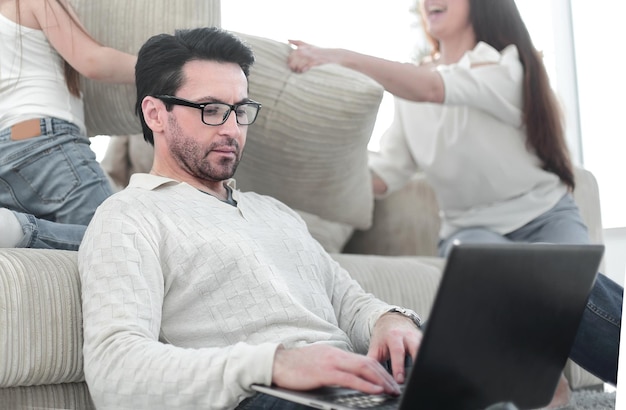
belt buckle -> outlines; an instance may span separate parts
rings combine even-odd
[[[27,120],[14,125],[11,128],[11,140],[17,141],[32,138],[41,135],[40,119],[30,119],[32,120]]]

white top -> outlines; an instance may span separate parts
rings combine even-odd
[[[343,349],[366,353],[374,322],[392,307],[368,294],[337,264],[309,234],[305,223],[297,214],[275,199],[250,192],[232,192],[238,207],[227,204],[184,183],[148,174],[134,174],[129,187],[107,199],[98,209],[89,226],[79,251],[78,260],[82,283],[85,375],[91,394],[98,409],[197,409],[229,409],[251,394],[251,383],[270,384],[275,349],[279,343],[289,347],[318,343],[328,343]]]
[[[556,174],[542,170],[539,158],[527,149],[525,129],[522,124],[522,93],[523,69],[515,46],[506,47],[501,53],[485,43],[480,43],[456,64],[438,67],[446,88],[444,104],[410,102],[396,98],[395,119],[381,141],[381,152],[371,154],[370,167],[388,184],[388,194],[400,188],[418,171],[422,170],[435,192],[442,212],[442,227],[440,235],[444,238],[465,227],[485,227],[503,235],[519,228],[553,207],[568,190]]]
[[[54,117],[68,121],[76,125],[85,133],[84,116],[82,100],[71,95],[65,82],[62,59],[50,44],[42,31],[19,25],[0,13],[0,84],[0,131],[24,120],[35,118]]]

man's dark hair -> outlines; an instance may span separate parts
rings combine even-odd
[[[184,80],[182,68],[188,62],[194,60],[205,60],[228,63],[237,63],[248,78],[250,68],[254,62],[254,55],[250,47],[235,35],[225,30],[214,27],[205,27],[193,29],[178,30],[173,34],[160,34],[149,38],[139,51],[135,71],[137,97],[135,109],[140,119],[145,140],[154,146],[153,132],[146,124],[141,107],[143,99],[147,96],[162,95],[174,95],[182,85]]]

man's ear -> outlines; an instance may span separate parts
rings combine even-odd
[[[166,120],[166,111],[165,104],[160,100],[151,96],[146,96],[142,102],[141,107],[146,125],[155,133],[161,133],[163,132]]]

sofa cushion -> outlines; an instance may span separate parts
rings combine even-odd
[[[204,26],[221,26],[221,13],[220,0],[188,0],[182,1],[160,0],[109,0],[103,1],[81,0],[70,0],[83,24],[92,36],[101,43],[129,53],[136,54],[143,43],[153,35],[163,33],[173,33],[175,29],[190,28]],[[140,133],[142,128],[134,112],[136,93],[134,85],[114,85],[85,79],[83,88],[84,93],[86,124],[89,135],[120,135]]]
[[[275,197],[293,208],[309,212],[329,221],[339,222],[363,229],[368,228],[372,223],[373,201],[370,175],[367,163],[367,146],[372,132],[384,89],[368,77],[337,65],[322,65],[302,74],[293,73],[287,66],[287,58],[291,48],[288,44],[237,32],[253,49],[257,60],[250,73],[250,97],[262,103],[263,107],[255,124],[249,128],[244,157],[236,173],[238,187],[243,191],[250,190]]]
[[[66,409],[95,410],[95,406],[90,396],[88,387],[84,381],[77,383],[68,383],[23,387],[0,388],[0,403],[3,409],[57,410]]]
[[[444,260],[439,258],[418,257],[410,256],[391,256],[339,254],[330,255],[367,291],[388,303],[414,310],[425,320],[429,318],[432,306],[441,278],[441,274],[444,264]]]
[[[17,249],[0,249],[0,329],[9,330],[0,332],[0,388],[78,382],[84,380],[82,349],[83,340],[80,283],[76,260],[77,252],[53,250]],[[346,268],[365,289],[390,302],[412,308],[427,317],[439,277],[439,261],[432,262],[419,258],[332,254],[333,258]]]
[[[80,300],[80,286],[75,252],[54,250],[16,249],[0,249],[0,330],[0,387],[25,386],[83,381],[82,332],[82,320]]]
[[[305,222],[312,237],[318,241],[327,252],[332,253],[340,253],[351,236],[354,231],[352,226],[342,223],[327,221],[315,215],[302,211],[296,210]]]
[[[60,394],[75,404],[66,408],[91,408],[83,386],[82,329],[82,313],[79,275],[76,263],[77,252],[53,250],[16,249],[0,249],[0,343],[0,403],[7,405],[15,403],[11,408],[19,408],[25,402],[34,407],[58,407],[54,404]],[[427,319],[429,315],[439,282],[444,261],[438,258],[341,254],[330,255],[356,279],[365,290],[390,303],[411,308]],[[598,380],[569,362],[566,374],[573,388],[598,384]],[[74,382],[59,389],[38,388],[34,390],[26,390],[14,387],[54,384]],[[40,397],[35,401],[32,396],[34,391]],[[39,402],[47,402],[49,406],[38,406]]]
[[[364,289],[389,303],[413,309],[425,320],[429,319],[445,264],[445,260],[437,257],[390,256],[344,254],[333,254],[332,257],[351,274],[351,275]],[[568,358],[564,373],[572,389],[578,389],[586,387],[602,385],[602,381],[588,372]]]

